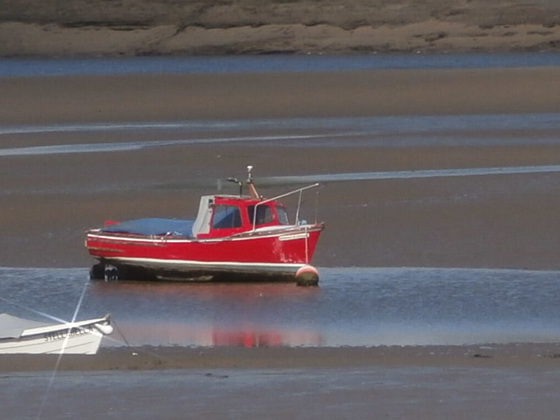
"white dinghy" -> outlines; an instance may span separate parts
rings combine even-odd
[[[103,337],[112,333],[113,329],[109,316],[81,321],[55,324],[33,321],[3,313],[0,317],[0,354],[96,354],[100,346]]]

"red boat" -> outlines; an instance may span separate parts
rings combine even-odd
[[[309,223],[298,219],[302,192],[319,184],[313,184],[270,199],[261,198],[255,187],[249,165],[246,183],[250,192],[248,196],[242,194],[243,183],[233,178],[228,179],[239,184],[240,195],[207,195],[201,197],[198,214],[195,220],[185,220],[152,218],[127,221],[121,223],[107,222],[103,228],[92,229],[87,232],[86,246],[90,254],[100,261],[91,268],[91,279],[148,279],[193,281],[272,280],[294,280],[301,285],[317,285],[319,273],[310,264],[320,235],[325,223]],[[289,223],[287,210],[279,200],[293,194],[301,194],[294,222]]]

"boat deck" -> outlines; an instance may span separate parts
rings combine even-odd
[[[156,236],[162,235],[181,236],[190,238],[194,237],[192,230],[194,224],[194,220],[180,219],[150,218],[142,218],[109,225],[102,228],[101,232],[122,233],[133,234],[137,235]]]

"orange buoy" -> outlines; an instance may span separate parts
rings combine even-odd
[[[314,267],[310,265],[304,265],[298,269],[295,276],[296,278],[296,282],[298,286],[317,286],[319,279],[319,274],[318,270]]]

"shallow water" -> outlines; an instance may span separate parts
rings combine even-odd
[[[90,282],[85,269],[32,269],[2,268],[0,272],[3,293],[0,302],[0,311],[44,321],[44,314],[68,320],[72,318],[84,289],[84,298],[78,312],[79,319],[112,313],[117,330],[104,344],[108,346],[130,345],[231,346],[352,346],[451,344],[465,344],[558,341],[560,333],[560,271],[542,271],[417,268],[322,268],[320,286],[316,288],[302,288],[292,284],[206,284],[119,282]]]
[[[97,75],[104,74],[203,73],[232,73],[281,71],[288,72],[320,71],[371,70],[396,69],[434,69],[531,67],[560,65],[560,56],[555,53],[536,53],[420,54],[321,55],[289,55],[190,57],[131,57],[109,58],[13,58],[0,60],[0,77],[29,76]]]
[[[118,133],[124,136],[134,138],[141,133],[149,139],[125,141],[121,137],[118,142],[105,142],[86,143],[78,141],[27,147],[0,148],[0,157],[52,155],[75,153],[103,153],[126,152],[162,147],[198,145],[215,145],[232,143],[249,144],[255,147],[277,146],[298,148],[319,147],[324,148],[359,147],[380,148],[384,147],[401,148],[420,146],[425,147],[465,147],[516,146],[528,145],[535,146],[558,145],[560,141],[556,133],[560,128],[560,113],[535,113],[531,114],[516,114],[417,116],[311,118],[256,119],[229,121],[220,120],[202,121],[175,121],[143,122],[0,126],[0,138],[10,138],[17,142],[28,140],[28,136],[53,134],[78,136],[90,133],[101,135],[108,133]],[[270,131],[262,135],[263,130]]]

